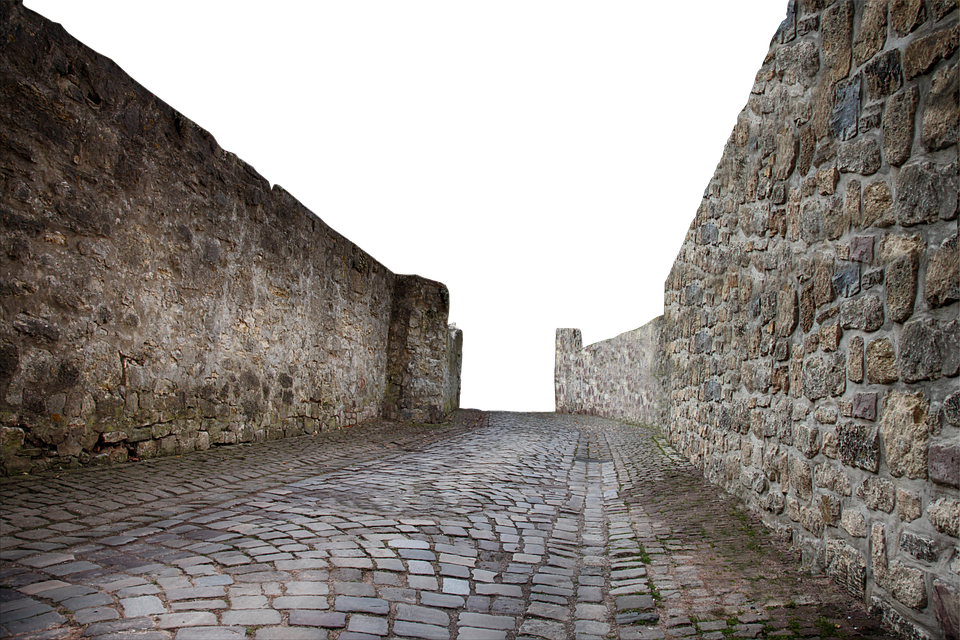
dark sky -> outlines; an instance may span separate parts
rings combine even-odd
[[[553,348],[555,327],[580,327],[589,343],[638,327],[661,313],[663,283],[777,28],[786,11],[787,0],[692,0],[681,4],[627,0],[592,2],[489,0],[482,2],[355,0],[340,2],[166,0],[162,3],[121,0],[25,0],[26,6],[61,24],[84,43],[112,59],[146,87],[214,135],[222,147],[239,155],[273,183],[279,183],[327,222],[397,273],[414,273],[445,282],[451,290],[451,319],[465,331],[462,405],[486,409],[553,410]]]

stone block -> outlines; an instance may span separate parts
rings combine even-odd
[[[958,234],[954,233],[953,235],[944,240],[940,247],[936,248],[928,261],[924,289],[924,297],[931,308],[940,307],[960,299],[960,248],[958,248]]]
[[[874,392],[869,393],[855,393],[853,401],[853,417],[872,421],[876,419],[877,394]]]
[[[881,338],[877,340],[871,340],[867,347],[867,381],[871,384],[888,384],[899,379],[897,372],[897,358],[889,338]]]
[[[927,454],[929,435],[926,423],[928,402],[922,391],[911,393],[892,390],[888,392],[884,398],[880,422],[880,434],[883,444],[887,466],[894,477],[905,477],[913,479],[927,479]]]
[[[850,536],[860,538],[866,537],[867,533],[866,521],[863,515],[858,511],[844,510],[841,517],[840,523],[840,527],[846,531]]]
[[[866,426],[849,421],[839,422],[836,429],[838,457],[845,465],[858,467],[875,473],[879,468],[880,454],[879,428]]]
[[[957,193],[958,181],[956,164],[940,166],[926,160],[918,160],[905,164],[897,177],[896,188],[896,199],[894,207],[898,224],[907,227],[919,224],[932,223],[939,219],[946,220],[954,219],[957,213]]]
[[[850,259],[860,263],[870,263],[873,259],[873,236],[858,236],[851,239],[850,246]],[[859,278],[858,285],[859,287]]]
[[[863,598],[866,586],[867,565],[862,555],[853,547],[840,540],[830,540],[827,544],[827,574],[837,582],[849,594],[858,600]]]
[[[895,505],[895,488],[892,482],[876,476],[867,476],[864,481],[857,489],[857,496],[864,501],[865,506],[869,509],[891,513]]]
[[[897,513],[901,521],[906,522],[911,522],[917,519],[922,515],[921,506],[921,497],[916,493],[902,488],[898,488],[896,494],[896,501]]]
[[[832,115],[830,123],[831,132],[837,139],[845,141],[856,137],[859,131],[858,124],[860,108],[861,77],[859,74],[850,79],[837,83],[834,89],[834,101]]]
[[[863,381],[864,377],[864,339],[860,336],[855,336],[850,339],[847,351],[848,355],[847,364],[847,376],[850,381],[859,383]]]
[[[906,36],[926,21],[927,17],[926,11],[923,0],[891,0],[889,21],[892,31],[898,36]]]
[[[901,332],[898,348],[900,355],[900,377],[906,382],[911,383],[940,377],[942,370],[942,354],[944,350],[944,342],[942,333],[936,321],[930,318],[912,320],[905,324]]]
[[[809,463],[797,457],[791,456],[788,464],[789,472],[789,479],[790,485],[793,489],[796,496],[802,500],[809,500],[812,496],[812,476]]]
[[[905,76],[909,80],[928,71],[939,61],[950,57],[958,49],[958,35],[960,35],[960,27],[955,24],[950,27],[942,29],[927,36],[915,39],[908,44],[905,51],[903,65]]]
[[[958,74],[958,65],[954,65],[937,70],[933,76],[922,119],[921,138],[925,147],[931,152],[941,150],[957,143],[958,118],[957,114],[960,109],[960,74]]]
[[[936,618],[944,637],[948,639],[955,639],[960,638],[960,592],[958,592],[957,587],[939,579],[935,579],[933,583],[932,600]]]
[[[927,518],[936,530],[956,538],[960,538],[960,501],[950,498],[940,498],[929,505],[927,509]]]
[[[823,352],[828,353],[836,352],[839,347],[842,331],[837,323],[820,326],[819,337],[820,347]]]
[[[838,294],[844,297],[851,297],[859,293],[861,288],[860,281],[861,267],[858,262],[847,262],[841,264],[835,272],[833,276],[833,287]]]
[[[918,559],[928,562],[936,562],[938,556],[935,541],[906,531],[901,533],[899,544],[900,551],[905,552]]]
[[[847,77],[850,71],[852,55],[852,39],[854,12],[854,3],[848,0],[836,4],[827,9],[821,19],[821,34],[822,42],[821,49],[825,64],[832,82],[837,82]]]
[[[960,445],[956,442],[932,443],[928,450],[928,473],[931,480],[939,484],[956,487],[960,487]]]
[[[802,424],[794,424],[794,444],[800,452],[804,454],[807,458],[813,458],[820,451],[820,440],[818,426]]]
[[[837,167],[841,173],[853,173],[865,176],[872,175],[880,169],[882,162],[881,152],[879,142],[873,136],[862,136],[842,143],[838,148]]]
[[[859,31],[854,41],[853,50],[854,66],[861,66],[883,48],[886,41],[887,23],[887,10],[888,0],[867,0],[861,15]]]
[[[900,166],[909,159],[915,130],[915,119],[916,111],[919,100],[919,91],[915,85],[889,98],[882,119],[882,127],[884,143],[884,156],[889,164],[896,166]]]
[[[893,199],[889,187],[886,182],[881,180],[871,183],[864,189],[863,198],[863,209],[862,228],[867,228],[874,225],[881,228],[888,227],[895,224],[896,220],[893,209]]]
[[[840,324],[843,329],[854,329],[869,332],[876,331],[882,327],[884,319],[883,305],[878,296],[871,294],[843,301],[840,307]]]
[[[881,100],[897,92],[903,84],[903,71],[901,65],[900,49],[893,48],[877,56],[863,68],[863,76],[867,95],[870,100]]]
[[[812,357],[804,361],[802,375],[803,395],[810,400],[815,400],[826,397],[835,397],[843,394],[846,387],[846,362],[843,352]]]

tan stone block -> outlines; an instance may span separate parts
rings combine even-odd
[[[903,65],[905,76],[909,80],[928,71],[940,60],[949,58],[957,49],[960,38],[960,25],[953,26],[914,40],[908,44],[905,51]]]
[[[960,538],[960,501],[950,498],[940,498],[930,505],[927,509],[927,518],[936,529],[942,533],[953,536],[955,538]]]
[[[919,92],[916,86],[912,86],[891,97],[888,101],[882,120],[882,127],[884,142],[884,156],[888,163],[894,166],[901,166],[910,156],[914,135],[916,110],[919,100]]]
[[[896,356],[892,343],[887,337],[869,342],[867,346],[866,369],[867,381],[872,384],[888,384],[898,379]]]
[[[935,249],[928,262],[924,288],[924,296],[928,304],[933,308],[940,307],[960,299],[960,251],[957,233],[943,241],[939,248]]]
[[[887,0],[867,0],[862,13],[859,32],[854,42],[853,49],[855,67],[862,65],[883,48],[886,40],[887,22]]]
[[[912,522],[921,516],[921,499],[918,494],[902,488],[898,488],[896,492],[896,506],[898,515],[901,521],[906,522]]]
[[[825,64],[830,73],[829,77],[834,83],[849,76],[852,54],[852,39],[854,12],[853,2],[848,0],[837,4],[827,9],[821,20],[821,34],[822,42],[821,49]]]
[[[864,339],[860,336],[854,336],[850,341],[848,347],[848,373],[848,379],[853,382],[862,382],[864,377]]]
[[[911,393],[891,391],[885,395],[880,420],[880,432],[888,469],[895,478],[905,476],[912,479],[927,479],[927,461],[929,436],[926,424],[926,415],[928,411],[928,402],[922,391]]]
[[[834,352],[838,349],[842,335],[842,330],[838,324],[832,324],[821,326],[819,331],[820,347],[824,352]]]
[[[864,189],[863,198],[863,212],[861,228],[867,228],[873,225],[883,228],[893,225],[896,220],[892,206],[893,200],[889,187],[885,181],[878,181],[870,184]]]
[[[901,36],[908,35],[926,20],[926,12],[923,0],[891,0],[890,11],[890,24],[894,34]]]
[[[840,175],[839,172],[834,166],[829,168],[817,171],[817,184],[818,192],[822,195],[834,195]]]
[[[957,143],[958,115],[960,111],[960,73],[958,73],[958,65],[954,65],[940,69],[935,73],[932,79],[922,119],[921,138],[928,151],[936,151]]]
[[[844,510],[841,517],[840,523],[840,527],[844,529],[851,537],[865,538],[867,534],[866,522],[864,516],[858,511]]]

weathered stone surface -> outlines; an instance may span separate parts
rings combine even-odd
[[[863,500],[865,505],[870,509],[891,513],[895,505],[895,488],[892,482],[876,476],[869,476],[864,481],[857,489],[857,496]]]
[[[888,163],[894,166],[901,166],[910,156],[915,130],[915,119],[916,111],[919,100],[919,92],[916,86],[910,86],[905,90],[891,97],[888,101],[882,119],[882,128],[884,143],[884,155]]]
[[[815,425],[797,424],[794,427],[794,444],[798,449],[802,453],[808,458],[814,457],[820,451],[820,445],[819,430]]]
[[[850,246],[850,259],[862,263],[870,263],[873,259],[873,242],[874,240],[872,236],[858,236],[851,239]]]
[[[809,500],[812,495],[812,475],[809,463],[802,459],[794,456],[789,458],[789,482],[797,497],[803,500]]]
[[[861,78],[860,73],[848,80],[836,83],[834,101],[830,126],[832,134],[840,140],[849,140],[857,136],[859,129]]]
[[[883,305],[878,296],[871,294],[843,301],[840,306],[840,326],[845,329],[853,329],[870,332],[876,331],[882,327],[884,321],[883,310]]]
[[[872,384],[888,384],[898,379],[896,355],[891,341],[887,338],[882,338],[870,342],[867,347],[867,380]]]
[[[934,250],[929,260],[925,279],[924,294],[927,303],[933,308],[940,307],[960,299],[960,246],[960,241],[955,233]]]
[[[840,540],[832,540],[827,543],[827,573],[852,596],[858,599],[862,599],[865,591],[867,569],[866,562],[862,555],[853,547]]]
[[[891,390],[884,397],[880,423],[880,432],[887,466],[894,477],[905,477],[913,479],[927,479],[927,453],[929,436],[926,424],[928,402],[922,391],[910,393]]]
[[[891,0],[890,9],[890,23],[893,33],[899,36],[905,36],[912,32],[926,20],[926,12],[923,0]]]
[[[846,262],[841,264],[835,272],[833,278],[833,287],[838,294],[843,297],[850,297],[859,293],[861,288],[860,281],[861,268],[859,263],[855,262]]]
[[[941,30],[927,36],[914,40],[907,46],[904,56],[904,72],[908,80],[928,71],[940,60],[948,58],[958,49],[958,34],[960,34],[960,26],[955,25],[949,28]]]
[[[854,11],[854,4],[850,1],[844,1],[830,7],[823,15],[821,21],[822,53],[825,65],[829,71],[829,76],[834,83],[847,77],[850,71],[852,52],[852,38]]]
[[[803,395],[810,400],[815,400],[826,397],[834,397],[842,395],[846,387],[846,364],[844,354],[840,353],[811,357],[804,362],[802,375]]]
[[[960,638],[960,593],[956,587],[944,581],[937,579],[933,583],[932,601],[937,621],[945,639],[953,639]]]
[[[960,110],[960,75],[957,64],[937,70],[931,81],[931,85],[922,119],[921,137],[924,145],[930,152],[946,148],[957,143],[958,120],[957,115]]]
[[[943,340],[943,348],[941,353],[942,363],[942,376],[954,377],[960,374],[960,318],[957,318],[952,321],[945,324],[941,325],[941,333]]]
[[[873,392],[868,393],[858,393],[854,395],[852,410],[853,417],[871,421],[876,419],[877,394]]]
[[[874,225],[883,228],[893,225],[896,221],[892,208],[893,200],[890,190],[886,182],[881,180],[870,184],[864,189],[863,198],[863,213],[861,229]]]
[[[859,383],[863,381],[864,377],[864,339],[860,336],[854,336],[850,341],[848,348],[848,367],[847,376],[850,381]]]
[[[841,517],[840,523],[840,527],[853,537],[865,538],[867,534],[866,520],[860,512],[848,510],[844,510]]]
[[[792,286],[779,290],[777,298],[776,323],[776,332],[779,337],[786,337],[791,335],[796,328],[799,320],[798,302],[796,289]]]
[[[956,538],[960,538],[960,501],[949,498],[940,498],[928,506],[926,516],[935,529],[941,532],[952,536]]]
[[[861,136],[853,140],[845,142],[839,146],[837,160],[837,167],[841,173],[853,173],[866,176],[876,173],[882,164],[882,159],[880,146],[876,138],[869,136]]]
[[[859,66],[868,61],[871,57],[882,49],[886,41],[887,21],[887,10],[888,0],[867,0],[861,15],[859,31],[853,46],[854,65]]]
[[[863,69],[864,82],[867,95],[870,100],[881,100],[898,91],[903,84],[903,72],[901,66],[900,53],[899,49],[892,49],[877,56],[868,64]]]
[[[905,164],[897,177],[895,209],[897,221],[901,226],[911,226],[924,223],[932,223],[939,219],[950,220],[957,216],[957,189],[958,183],[956,163],[941,167],[927,161],[917,161]]]
[[[911,522],[921,517],[922,513],[920,496],[914,492],[901,488],[897,488],[896,499],[897,513],[901,521],[906,522]]]
[[[901,534],[899,544],[901,550],[920,560],[928,562],[935,562],[938,556],[935,541],[906,531]]]
[[[900,376],[905,382],[912,383],[922,380],[939,378],[942,370],[942,354],[944,350],[943,336],[935,320],[930,318],[912,320],[905,324],[901,332],[898,348],[900,356]]]
[[[913,313],[917,290],[917,281],[921,251],[923,247],[923,242],[919,235],[909,237],[887,234],[881,239],[879,255],[881,262],[885,264],[884,281],[886,285],[886,296],[887,310],[892,320],[901,323],[907,320]]]
[[[850,421],[838,423],[836,432],[838,441],[838,456],[841,461],[848,466],[855,466],[875,473],[879,468],[880,456],[880,448],[879,433],[877,427],[870,427]]]
[[[935,443],[930,445],[928,452],[928,471],[930,479],[934,482],[945,485],[956,487],[960,487],[960,444],[953,442],[951,443]]]

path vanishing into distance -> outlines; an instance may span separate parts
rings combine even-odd
[[[889,637],[863,607],[824,577],[802,574],[797,557],[738,505],[738,501],[707,482],[653,429],[587,416],[463,411],[447,426],[412,426],[380,421],[320,435],[257,444],[222,447],[179,457],[0,480],[0,638],[132,640],[302,640],[375,638],[478,639],[514,638],[589,639]]]

